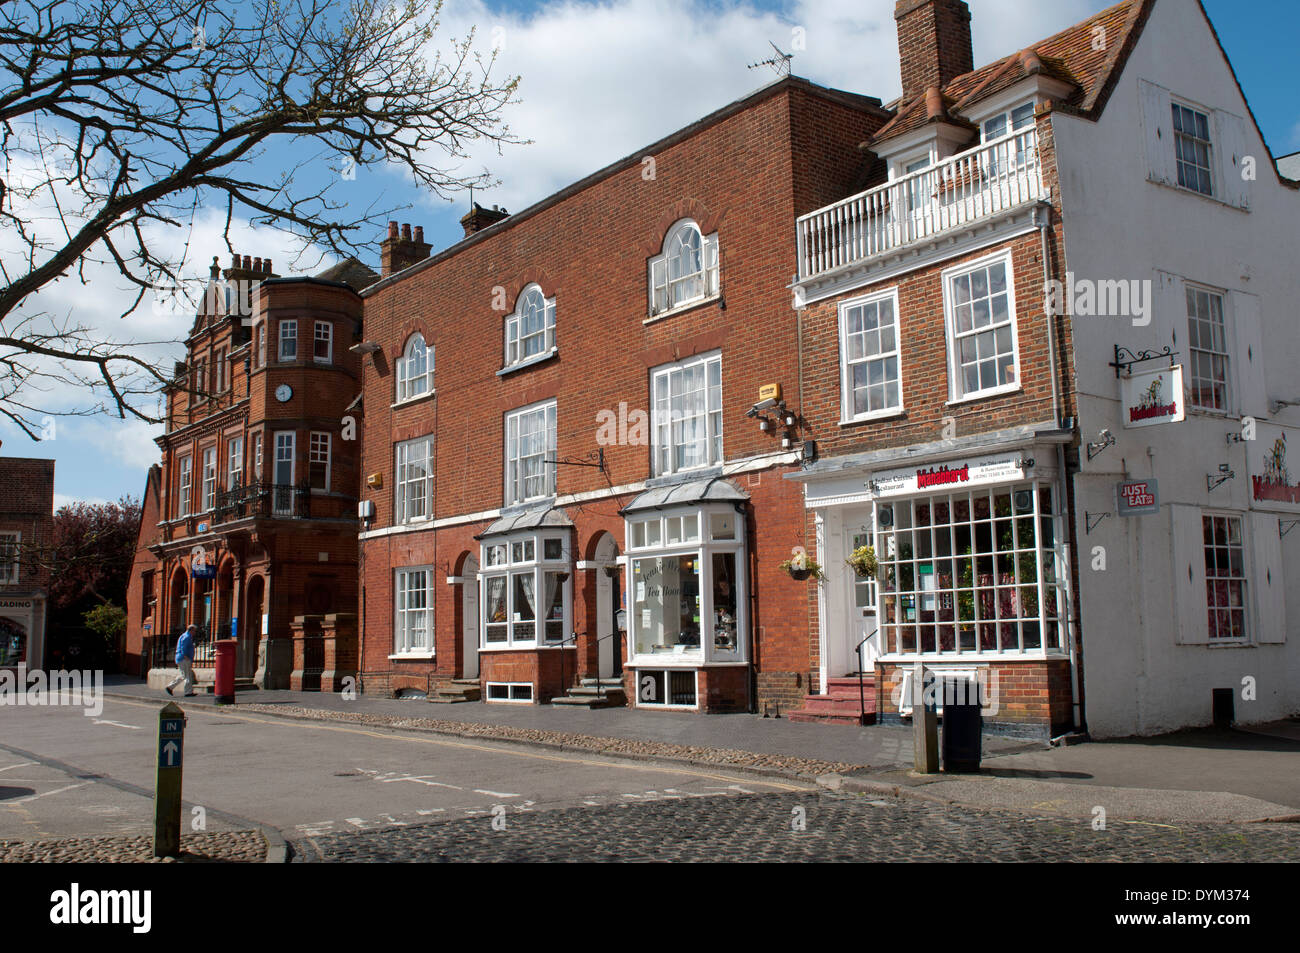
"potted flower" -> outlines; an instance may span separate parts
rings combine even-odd
[[[874,578],[877,571],[877,559],[873,546],[865,545],[854,549],[847,560],[848,565],[852,567],[858,577],[867,578]]]
[[[801,549],[794,552],[791,558],[779,564],[780,569],[787,572],[793,579],[801,581],[811,576],[819,580],[824,579],[824,573],[821,566],[807,554],[808,553]]]

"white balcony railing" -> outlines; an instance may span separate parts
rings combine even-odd
[[[1044,197],[1035,129],[1014,133],[942,160],[939,164],[902,177],[798,218],[796,225],[799,280],[804,280],[970,224],[988,216]]]

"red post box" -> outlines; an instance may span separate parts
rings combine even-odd
[[[222,639],[215,642],[215,673],[214,700],[217,705],[233,704],[235,700],[234,678],[236,661],[236,639]]]

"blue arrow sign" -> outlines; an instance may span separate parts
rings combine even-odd
[[[183,749],[182,742],[176,738],[160,738],[158,767],[176,768],[181,766]]]

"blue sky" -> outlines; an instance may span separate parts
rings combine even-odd
[[[513,128],[534,145],[476,152],[466,169],[488,168],[503,184],[478,199],[516,211],[773,79],[771,72],[745,66],[770,54],[769,40],[789,50],[793,26],[804,26],[807,48],[796,53],[793,71],[817,82],[890,99],[899,93],[892,0],[797,0],[735,4],[704,0],[625,0],[505,3],[447,0],[440,36],[460,36],[475,25],[481,48],[498,41],[503,72],[522,74],[521,103],[506,115]],[[1300,34],[1300,5],[1292,0],[1206,0],[1206,5],[1274,155],[1300,151],[1300,109],[1295,94],[1295,40]],[[10,426],[0,424],[3,455],[49,457],[56,459],[56,503],[71,499],[102,500],[141,494],[148,465],[158,459],[157,428],[102,417],[56,419],[55,440],[35,444]],[[971,0],[977,64],[1019,49],[1107,6],[1106,0]],[[423,225],[435,249],[455,242],[468,197],[449,203],[420,194],[389,171],[364,169],[337,196],[358,207],[410,208],[391,217]],[[226,257],[215,218],[204,214],[191,230],[186,272],[203,275],[213,253]],[[280,274],[289,273],[290,245],[283,236],[240,229],[236,243],[242,253],[273,257]],[[101,323],[117,322],[117,312],[105,308],[106,290],[57,288],[55,306],[102,311]],[[148,336],[183,337],[192,317],[131,316],[125,326]],[[297,159],[288,148],[270,150],[261,161],[272,168]],[[335,178],[336,172],[319,163],[303,171],[306,180]],[[184,355],[180,346],[154,352],[162,367]],[[320,270],[312,259],[303,270]]]

